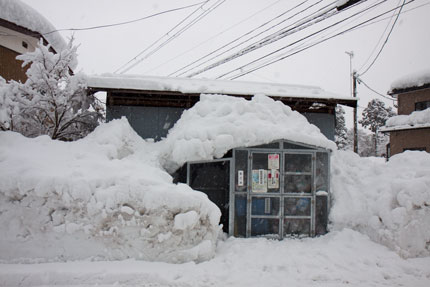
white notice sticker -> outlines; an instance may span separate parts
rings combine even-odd
[[[244,171],[242,170],[238,170],[238,179],[237,183],[239,187],[242,187],[244,184]]]
[[[259,169],[261,170],[252,170],[252,192],[267,192],[267,170]]]
[[[279,170],[273,169],[268,171],[268,188],[271,189],[279,189]]]
[[[275,169],[279,169],[280,163],[279,158],[279,154],[268,154],[268,169],[271,170]]]

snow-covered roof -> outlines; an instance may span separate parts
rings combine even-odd
[[[425,110],[421,111],[416,111],[408,115],[401,115],[395,116],[387,120],[386,125],[379,130],[382,132],[387,132],[399,130],[417,129],[422,128],[430,128],[430,107]]]
[[[390,89],[389,94],[394,94],[398,91],[404,90],[412,88],[418,88],[430,85],[430,69],[426,69],[426,70],[421,71],[410,74],[409,74],[398,79],[392,83]]]
[[[48,41],[57,52],[62,50],[67,44],[58,32],[47,34],[44,34],[55,30],[55,28],[47,19],[34,9],[26,4],[19,0],[0,0],[0,19],[2,19],[41,35]]]
[[[148,76],[132,75],[102,74],[88,77],[88,87],[98,89],[120,89],[131,90],[154,91],[169,91],[194,94],[214,94],[237,95],[250,95],[263,94],[269,96],[279,97],[310,98],[333,99],[356,101],[354,98],[341,96],[324,90],[318,87],[312,86],[282,84],[278,83],[246,82],[226,80],[195,79],[185,78],[175,78]]]

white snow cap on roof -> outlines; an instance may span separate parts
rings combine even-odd
[[[409,74],[398,79],[391,84],[390,92],[391,91],[398,89],[402,89],[414,87],[418,87],[422,86],[426,84],[430,84],[430,69],[426,69],[421,71],[410,74]]]
[[[148,90],[146,91],[173,91],[185,93],[206,94],[248,95],[263,94],[268,96],[283,97],[322,98],[329,99],[334,98],[351,100],[351,97],[343,97],[339,95],[325,91],[319,87],[299,85],[292,85],[275,83],[247,82],[224,80],[197,79],[183,78],[175,78],[148,76],[133,75],[104,74],[100,75],[89,76],[88,81],[88,87],[96,88],[117,89]]]
[[[26,4],[19,0],[0,0],[0,18],[37,33],[42,34],[56,30],[55,28],[47,19],[34,9]],[[58,52],[66,47],[66,43],[59,33],[57,32],[42,36],[51,44],[54,49]]]
[[[243,98],[220,95],[201,95],[200,101],[195,104],[191,109],[184,111],[180,119],[169,132],[166,139],[160,142],[164,147],[165,158],[168,162],[165,167],[169,170],[174,170],[189,161],[208,160],[221,157],[231,149],[241,147],[249,147],[284,139],[334,150],[336,146],[334,142],[327,139],[315,125],[310,124],[304,116],[280,102],[263,95],[256,95],[249,101]]]
[[[382,128],[381,131],[392,131],[397,130],[410,129],[430,127],[430,107],[425,110],[412,112],[410,115],[401,115],[395,116],[387,120],[385,127]]]

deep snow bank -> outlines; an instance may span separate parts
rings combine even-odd
[[[333,223],[332,229],[340,229],[344,227],[352,228],[366,234],[375,241],[383,244],[396,251],[404,257],[430,256],[430,154],[423,152],[406,152],[391,157],[389,162],[377,161],[370,158],[361,158],[351,152],[344,152],[338,151],[333,154],[332,161],[332,169],[331,188],[334,200],[330,216]]]
[[[154,143],[143,141],[131,128],[125,118],[102,125],[84,139],[70,143],[55,141],[46,136],[30,139],[11,132],[0,132],[0,261],[33,261],[39,258],[43,261],[70,260],[91,258],[108,260],[130,258],[176,262],[207,260],[214,255],[220,211],[203,193],[191,190],[188,186],[172,184],[172,178],[160,167]]]
[[[162,143],[164,152],[165,166],[168,170],[173,171],[188,161],[205,160],[222,157],[231,148],[252,146],[271,142],[280,139],[288,139],[294,141],[332,149],[336,149],[335,143],[327,139],[316,126],[310,124],[304,116],[280,102],[263,95],[256,95],[249,101],[242,98],[220,95],[201,95],[200,100],[191,109],[184,111],[180,119],[170,131],[166,139]]]

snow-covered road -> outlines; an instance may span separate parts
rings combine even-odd
[[[193,263],[175,264],[129,260],[122,261],[102,262],[81,261],[60,263],[28,264],[0,264],[0,286],[179,286],[415,286],[430,286],[430,257],[405,260],[386,247],[373,242],[366,236],[352,230],[346,229],[339,232],[332,232],[320,238],[298,240],[290,239],[279,241],[261,239],[239,239],[231,238],[219,242],[216,257],[209,261],[198,264]]]

